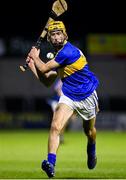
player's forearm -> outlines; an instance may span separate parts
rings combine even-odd
[[[32,59],[33,60],[36,67],[42,74],[43,72],[43,74],[48,72],[59,67],[60,65],[54,60],[56,59],[53,59],[51,60],[46,63],[43,62],[39,57],[39,51],[34,47],[33,47],[28,55],[28,58],[26,59]]]
[[[40,82],[41,82],[46,86],[48,86],[48,76],[45,72],[45,74],[41,73],[42,72],[38,70],[34,64],[29,64],[29,67],[38,80],[40,80]]]
[[[34,61],[36,68],[43,74],[44,74],[50,71],[50,70],[46,64],[38,57],[39,58],[35,58]]]
[[[43,74],[43,73],[40,72],[40,71],[33,68],[31,69],[33,73],[39,81],[47,87],[51,86],[52,84],[55,80],[55,78],[56,76],[49,77],[48,74],[48,73]]]
[[[29,62],[29,67],[30,69],[36,77],[38,80],[39,78],[36,68],[34,64],[30,64]]]
[[[29,62],[29,67],[38,80],[40,80],[41,84],[42,83],[47,87],[49,87],[51,84],[52,86],[52,84],[55,80],[57,76],[57,75],[56,71],[50,71],[47,73],[42,73],[35,65],[35,63]]]
[[[48,72],[49,73],[42,74],[41,71],[37,70],[37,72],[40,82],[41,82],[47,87],[51,86],[57,77],[57,73],[52,71]]]

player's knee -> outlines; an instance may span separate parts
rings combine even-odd
[[[60,134],[60,128],[58,124],[56,123],[52,123],[51,128],[52,129],[50,129],[52,133]]]
[[[88,129],[90,128],[84,128],[84,133],[85,131],[86,136],[91,137],[95,134],[96,134],[96,130],[94,126],[93,128]]]
[[[86,136],[89,136],[90,132],[90,130],[86,128],[84,128],[84,132]]]

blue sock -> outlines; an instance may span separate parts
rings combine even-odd
[[[52,164],[55,166],[56,160],[56,154],[50,153],[48,155],[48,159],[47,160]]]
[[[88,155],[95,156],[96,146],[96,144],[95,143],[91,144],[88,143],[87,147],[87,151]]]

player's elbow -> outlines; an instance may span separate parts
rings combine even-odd
[[[45,63],[43,66],[39,67],[40,72],[43,74],[45,74],[49,72],[50,70],[50,69]]]

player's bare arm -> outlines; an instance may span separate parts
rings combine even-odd
[[[41,73],[42,72],[37,69],[37,73],[39,77],[39,80],[47,87],[51,86],[53,84],[57,77],[57,72],[55,71],[50,71],[46,73],[45,74]]]
[[[45,63],[40,59],[39,55],[40,51],[34,47],[33,47],[28,55],[28,58],[32,58],[34,62],[37,69],[43,74],[44,74],[52,70],[54,70],[54,69],[59,67],[60,65],[54,60],[56,59],[53,59],[49,61],[46,63]]]
[[[26,62],[27,62],[29,67],[33,73],[36,77],[38,79],[47,87],[51,86],[57,77],[57,72],[52,70],[46,73],[40,73],[42,72],[38,69],[37,69],[33,60],[33,59],[28,56]]]

